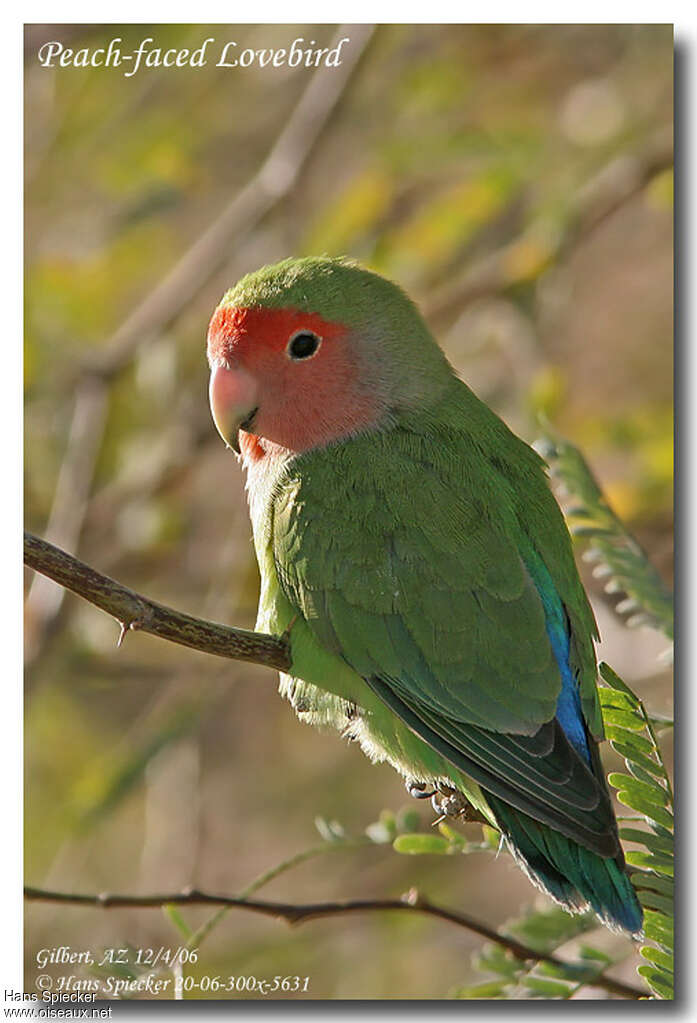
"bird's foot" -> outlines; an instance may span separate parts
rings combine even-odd
[[[435,790],[429,790],[426,783],[414,780],[415,779],[408,779],[405,784],[408,792],[413,798],[420,799],[430,798],[435,796]]]
[[[481,813],[472,805],[464,794],[458,790],[441,782],[437,792],[432,795],[432,807],[439,815],[436,824],[447,818],[459,818],[467,822],[472,821],[487,822]]]

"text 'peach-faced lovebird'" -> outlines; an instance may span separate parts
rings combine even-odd
[[[591,907],[608,926],[638,933],[643,914],[627,874],[597,745],[603,734],[596,684],[595,621],[573,559],[570,538],[540,457],[514,434],[456,375],[412,303],[397,286],[345,259],[290,259],[247,276],[225,294],[211,321],[208,334],[211,409],[220,434],[240,455],[247,474],[250,511],[261,580],[257,630],[279,635],[288,631],[293,666],[279,685],[303,721],[332,726],[359,742],[370,759],[392,763],[415,795],[435,792],[446,812],[457,814],[470,804],[503,834],[515,858],[535,884],[572,912]]]

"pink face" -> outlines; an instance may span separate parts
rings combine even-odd
[[[332,441],[378,421],[379,411],[368,386],[361,386],[355,348],[348,330],[343,325],[326,321],[318,314],[289,309],[219,307],[212,318],[208,332],[208,355],[212,370],[210,390],[211,409],[219,431],[228,444],[237,448],[237,431],[241,448],[246,455],[258,457],[265,452],[255,438],[265,438],[293,451],[303,451]]]

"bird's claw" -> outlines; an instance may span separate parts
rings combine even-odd
[[[408,779],[405,784],[409,795],[417,799],[424,799],[433,797],[435,794],[435,790],[428,790],[426,783],[417,781],[412,779]]]

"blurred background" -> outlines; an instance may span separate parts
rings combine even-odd
[[[402,284],[412,294],[461,375],[517,432],[534,441],[540,413],[583,450],[614,508],[634,532],[667,582],[672,579],[672,116],[672,32],[669,26],[396,25],[340,27],[351,40],[337,69],[143,69],[127,79],[120,69],[43,69],[36,58],[39,45],[54,38],[73,49],[102,47],[118,36],[126,53],[149,35],[157,46],[195,49],[208,37],[250,47],[287,47],[297,36],[327,47],[338,32],[332,25],[31,25],[26,28],[26,527],[152,598],[200,616],[252,628],[259,585],[240,470],[212,427],[207,404],[206,326],[224,290],[247,271],[293,254],[350,254]],[[118,627],[110,618],[49,582],[26,574],[26,883],[69,891],[146,893],[192,886],[238,893],[262,872],[321,841],[314,823],[318,814],[359,836],[384,808],[415,810],[427,830],[431,808],[409,800],[397,775],[385,766],[371,766],[357,748],[299,724],[269,670],[195,653],[136,633],[117,651]],[[292,930],[275,921],[232,912],[206,937],[195,974],[310,975],[309,998],[440,998],[473,976],[469,956],[480,940],[437,921],[398,914],[360,915],[313,922]],[[508,856],[405,857],[382,845],[310,860],[265,887],[262,897],[293,901],[397,896],[412,886],[495,927],[539,898]],[[159,910],[113,911],[31,904],[26,909],[27,990],[31,989],[39,947],[178,946],[178,933]],[[646,627],[628,633],[596,580],[583,570],[603,635],[602,654],[657,713],[670,712],[670,675],[658,659],[666,641]],[[181,913],[194,929],[211,915],[194,909]],[[615,949],[624,940],[607,934],[596,939]]]

